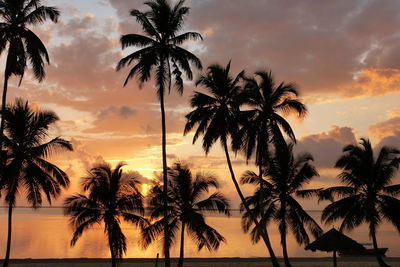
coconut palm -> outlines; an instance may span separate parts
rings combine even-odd
[[[319,194],[322,200],[329,200],[333,202],[323,210],[322,219],[327,223],[332,223],[342,218],[340,230],[352,230],[364,223],[369,224],[369,234],[372,239],[378,262],[380,266],[388,266],[383,260],[378,251],[376,232],[379,225],[383,220],[390,221],[400,232],[400,219],[398,212],[400,209],[400,200],[395,197],[400,197],[400,184],[391,185],[391,182],[395,175],[400,163],[400,151],[396,148],[386,146],[381,148],[377,157],[375,157],[370,141],[367,139],[361,139],[359,145],[349,145],[343,148],[343,153],[334,166],[343,170],[338,177],[344,185],[325,189]]]
[[[104,223],[104,231],[107,236],[112,260],[112,267],[116,266],[117,261],[121,259],[127,248],[125,235],[124,235],[120,226],[120,218],[127,222],[132,223],[140,227],[144,227],[147,221],[142,217],[144,213],[143,202],[143,197],[137,187],[139,182],[136,176],[123,172],[122,168],[125,164],[119,163],[113,170],[109,164],[103,163],[94,166],[89,172],[88,176],[83,178],[83,191],[88,194],[76,194],[65,199],[64,210],[66,215],[70,215],[70,222],[74,230],[71,246],[74,246],[85,230],[96,224]]]
[[[297,242],[300,244],[309,245],[309,239],[307,229],[313,236],[318,237],[323,233],[319,225],[302,207],[295,197],[310,197],[316,190],[301,189],[303,186],[311,181],[313,177],[318,176],[318,172],[312,164],[313,158],[309,153],[305,153],[299,154],[296,158],[293,154],[293,144],[289,144],[285,150],[281,150],[269,158],[269,162],[265,167],[263,172],[264,178],[261,182],[265,185],[257,189],[254,195],[246,199],[247,204],[251,206],[254,213],[260,220],[261,227],[266,228],[271,219],[277,221],[281,238],[281,242],[285,264],[287,266],[291,266],[288,256],[287,250],[286,237],[288,232],[288,228],[290,228]],[[241,178],[242,184],[254,184],[259,185],[260,182],[259,175],[251,171],[247,171]],[[242,225],[245,232],[249,231],[253,223],[247,210],[242,217]],[[259,238],[259,227],[254,227],[251,232],[253,242],[258,242]]]
[[[49,57],[46,48],[40,39],[29,27],[43,23],[49,19],[56,23],[59,17],[59,12],[57,8],[42,5],[40,0],[0,0],[0,54],[7,49],[7,56],[5,65],[4,80],[2,99],[2,106],[1,110],[3,115],[6,108],[6,103],[8,84],[9,79],[13,75],[20,77],[20,84],[29,61],[33,71],[34,76],[40,83],[45,76],[44,66],[46,61],[49,65]],[[2,147],[3,141],[4,121],[2,118],[0,126],[0,147]]]
[[[27,102],[17,99],[14,105],[8,106],[3,117],[5,124],[4,147],[6,155],[6,163],[1,181],[1,186],[4,190],[5,200],[8,205],[8,226],[7,247],[6,254],[3,266],[8,266],[11,246],[12,220],[12,212],[16,202],[17,193],[21,194],[25,192],[28,203],[34,208],[39,208],[42,204],[43,194],[51,205],[51,198],[56,198],[61,193],[61,189],[69,186],[69,179],[66,173],[46,159],[54,152],[68,150],[72,150],[72,145],[67,141],[59,137],[48,140],[48,130],[58,119],[57,115],[51,111],[38,110],[30,107]]]
[[[210,188],[218,189],[219,185],[215,176],[211,175],[198,173],[193,177],[192,173],[187,165],[180,163],[176,163],[168,171],[169,176],[168,189],[168,217],[167,221],[170,234],[168,242],[171,245],[176,236],[177,230],[181,229],[180,238],[180,254],[178,267],[182,267],[184,258],[184,241],[185,231],[195,242],[200,251],[205,246],[209,251],[218,249],[221,242],[225,241],[224,237],[215,229],[208,225],[205,220],[205,212],[217,212],[229,216],[229,203],[222,193],[216,192],[208,195]],[[151,212],[150,216],[151,220],[156,220],[153,224],[143,230],[142,235],[143,246],[146,247],[158,237],[163,232],[165,217],[159,219],[163,214],[164,207],[163,200],[163,189],[161,184],[156,182],[151,191],[150,208]]]
[[[245,71],[240,72],[235,78],[230,75],[230,66],[231,62],[229,62],[226,67],[216,64],[209,66],[206,73],[197,80],[196,85],[201,85],[209,92],[203,93],[198,91],[194,93],[191,99],[191,106],[195,109],[186,115],[187,121],[184,132],[185,136],[188,133],[197,125],[193,140],[194,144],[201,134],[203,137],[203,142],[202,146],[207,156],[210,149],[218,140],[221,142],[226,158],[232,181],[241,200],[247,210],[249,209],[235,176],[230,158],[228,147],[228,140],[236,135],[239,129],[237,116],[239,112],[239,107],[245,102],[246,97],[240,85],[240,80]],[[267,234],[264,230],[262,236],[270,254],[274,266],[279,266]],[[257,218],[253,217],[256,224],[258,224]]]
[[[255,72],[255,77],[246,77],[244,87],[247,92],[246,104],[248,108],[242,111],[240,116],[242,127],[238,132],[234,139],[234,147],[244,151],[248,161],[254,153],[256,166],[263,166],[269,155],[269,144],[272,140],[277,146],[284,141],[280,129],[282,129],[293,142],[297,142],[292,129],[288,122],[280,114],[296,113],[301,119],[307,114],[307,108],[297,97],[299,93],[295,85],[291,83],[287,84],[283,83],[276,85],[271,72],[261,71]]]
[[[259,71],[254,73],[254,77],[246,77],[244,89],[247,93],[246,106],[248,107],[240,112],[240,121],[242,126],[233,140],[233,148],[244,151],[247,161],[255,154],[255,163],[258,167],[259,171],[259,179],[262,180],[263,167],[268,161],[270,151],[269,144],[273,142],[276,150],[287,147],[280,129],[282,129],[293,142],[297,142],[294,133],[288,122],[280,114],[296,113],[301,118],[305,116],[307,111],[306,106],[297,98],[298,91],[295,85],[291,83],[287,84],[283,83],[276,85],[271,72]],[[265,191],[260,187],[260,200],[263,199],[262,193]],[[264,183],[260,182],[258,186],[262,187]]]
[[[181,33],[186,17],[189,13],[189,8],[184,5],[184,0],[180,0],[173,6],[166,0],[152,0],[144,3],[150,10],[142,12],[134,8],[130,13],[142,27],[144,35],[136,34],[131,34],[123,35],[120,40],[123,49],[130,47],[139,47],[140,49],[128,55],[120,60],[117,66],[117,71],[127,66],[133,65],[125,81],[124,86],[136,75],[141,84],[149,80],[154,72],[157,89],[157,95],[160,101],[162,129],[162,152],[164,181],[164,185],[167,186],[166,128],[164,100],[166,90],[170,91],[174,79],[174,86],[181,95],[184,88],[182,74],[184,73],[189,80],[193,79],[193,74],[191,68],[191,64],[200,69],[202,68],[200,60],[193,54],[180,46],[186,41],[202,39],[201,34],[194,32],[189,32]],[[166,267],[170,267],[169,254],[169,249],[164,246]],[[168,239],[166,231],[164,240]],[[167,192],[166,187],[163,192]]]

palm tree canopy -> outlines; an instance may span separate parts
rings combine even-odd
[[[88,176],[83,178],[82,186],[85,194],[76,194],[65,199],[65,205],[64,213],[70,216],[70,222],[74,230],[73,237],[71,241],[71,245],[75,244],[84,231],[96,224],[104,222],[105,230],[109,240],[111,250],[117,258],[121,258],[126,251],[126,239],[120,226],[120,217],[127,222],[133,223],[137,226],[144,227],[147,222],[142,216],[144,214],[143,197],[138,189],[138,177],[134,175],[123,173],[122,168],[125,164],[119,163],[113,170],[109,164],[103,163],[97,165],[89,171]]]
[[[222,193],[216,192],[208,194],[211,188],[219,189],[219,184],[215,176],[207,174],[197,173],[194,178],[188,166],[181,163],[175,163],[173,167],[169,169],[168,174],[170,178],[168,186],[168,222],[170,234],[169,244],[172,244],[175,238],[177,230],[181,227],[183,223],[187,226],[187,231],[189,235],[196,243],[199,250],[205,247],[209,250],[215,250],[219,248],[220,243],[225,241],[225,238],[216,230],[206,223],[204,212],[217,212],[229,216],[229,202]],[[156,221],[144,230],[142,234],[143,238],[142,243],[145,248],[162,233],[164,225],[164,218],[159,219],[163,214],[164,207],[162,193],[162,186],[157,182],[151,190],[150,209],[151,211],[150,218]]]
[[[195,109],[186,115],[187,121],[183,134],[188,134],[197,124],[198,126],[193,138],[193,143],[195,143],[200,135],[204,135],[203,140],[203,148],[207,154],[212,146],[218,139],[225,145],[229,136],[234,136],[238,129],[237,116],[240,106],[244,101],[245,96],[239,83],[244,74],[244,70],[235,77],[230,76],[230,68],[231,62],[229,62],[226,67],[216,64],[209,66],[206,73],[197,80],[196,85],[202,85],[207,91],[207,93],[196,91],[191,99],[191,107]]]
[[[311,190],[301,188],[311,181],[313,177],[318,176],[318,172],[311,163],[313,159],[309,153],[304,153],[300,154],[295,158],[293,154],[293,144],[289,144],[286,155],[275,155],[269,159],[269,164],[265,167],[263,175],[263,187],[258,188],[253,196],[247,197],[246,201],[252,208],[253,213],[257,215],[260,219],[260,224],[265,228],[271,219],[275,220],[281,225],[289,225],[291,230],[299,244],[309,244],[309,238],[306,230],[309,230],[313,236],[317,237],[322,234],[322,230],[312,217],[303,209],[295,197],[308,197]],[[242,184],[260,184],[260,178],[257,174],[251,171],[247,171],[241,178]],[[246,210],[242,217],[242,225],[245,232],[249,231],[254,222],[249,218],[249,214]],[[251,232],[252,242],[259,242],[260,234],[258,229],[253,228]],[[280,231],[286,233],[287,229],[279,227]],[[243,211],[243,204],[240,209]],[[260,197],[263,196],[262,202]],[[284,209],[282,214],[282,208]]]
[[[322,219],[327,223],[331,223],[343,218],[340,230],[351,230],[363,223],[366,222],[375,227],[383,220],[390,221],[400,232],[400,218],[397,213],[400,208],[400,200],[396,197],[400,197],[400,184],[392,185],[391,182],[399,168],[400,160],[399,156],[400,152],[397,148],[385,146],[381,148],[377,157],[375,157],[371,143],[368,139],[361,139],[360,145],[349,145],[343,148],[343,154],[336,163],[335,167],[343,170],[338,177],[344,185],[328,188],[320,192],[320,199],[334,201],[323,210]]]
[[[53,111],[35,110],[30,107],[27,102],[17,99],[14,105],[8,106],[4,115],[5,123],[5,129],[4,144],[6,152],[6,161],[5,174],[2,180],[2,185],[6,192],[6,201],[14,205],[17,192],[24,188],[29,202],[34,208],[39,207],[42,203],[42,192],[46,195],[48,202],[51,203],[51,198],[59,195],[62,187],[67,187],[69,184],[69,179],[66,173],[58,167],[46,160],[52,153],[65,150],[72,150],[72,146],[70,142],[58,137],[48,140],[49,134],[49,127],[59,120],[57,116]]]
[[[184,23],[185,18],[189,12],[189,8],[184,5],[185,0],[180,0],[173,6],[166,0],[153,0],[144,3],[150,10],[143,12],[134,8],[130,13],[142,27],[144,35],[136,34],[131,34],[123,35],[120,40],[123,49],[134,46],[141,49],[128,55],[120,60],[117,66],[117,71],[127,66],[133,65],[125,81],[124,86],[136,75],[141,83],[148,81],[153,70],[157,69],[155,74],[157,83],[159,87],[158,91],[158,95],[164,94],[164,89],[167,83],[170,91],[172,76],[175,81],[175,86],[179,93],[183,93],[183,84],[182,73],[185,73],[187,78],[191,80],[193,75],[190,64],[193,64],[201,70],[202,66],[200,61],[194,54],[179,46],[186,41],[203,39],[198,32],[187,32],[181,33]]]
[[[57,8],[42,5],[40,0],[0,0],[0,17],[2,20],[0,23],[0,55],[9,45],[8,52],[8,57],[6,71],[7,78],[12,75],[21,76],[21,81],[26,69],[28,59],[30,62],[35,76],[40,82],[45,77],[44,64],[45,62],[49,63],[49,57],[46,49],[44,45],[37,35],[27,27],[42,23],[49,19],[54,22],[57,22],[60,14]]]
[[[291,83],[287,84],[283,83],[276,85],[271,72],[261,71],[257,71],[253,77],[246,77],[244,88],[246,92],[246,109],[242,111],[239,117],[242,127],[233,140],[233,145],[234,149],[242,149],[245,153],[248,161],[256,150],[256,165],[263,165],[263,160],[267,160],[268,147],[268,143],[272,141],[276,142],[284,142],[280,129],[282,129],[293,142],[297,142],[292,128],[282,115],[286,115],[291,113],[295,113],[302,119],[307,113],[307,108],[298,98],[299,92],[295,85]]]

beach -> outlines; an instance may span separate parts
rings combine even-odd
[[[106,267],[110,266],[110,259],[19,259],[17,260],[11,260],[10,266],[17,267],[26,267],[30,266],[37,267],[57,266],[62,267]],[[263,258],[187,258],[185,262],[184,266],[189,267],[241,267],[267,267],[272,266],[269,259]],[[374,257],[338,257],[338,266],[344,266],[359,267],[357,266],[369,267],[378,266],[378,265]],[[332,258],[325,257],[323,258],[291,258],[290,260],[294,267],[305,267],[309,266],[314,267],[319,267],[332,266]],[[124,267],[130,266],[151,267],[155,267],[155,259],[133,259],[124,259],[118,266]],[[400,258],[396,257],[397,258],[385,258],[385,260],[391,267],[400,267]],[[159,259],[158,267],[164,266],[163,259]],[[172,261],[172,265],[175,266],[178,260],[175,257]],[[283,263],[282,258],[279,262]]]

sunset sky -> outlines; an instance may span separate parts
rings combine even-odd
[[[191,7],[186,30],[197,31],[203,35],[204,41],[188,43],[184,45],[199,57],[205,67],[215,62],[225,66],[232,59],[232,75],[244,69],[249,74],[257,70],[272,70],[276,80],[296,83],[309,110],[308,116],[302,122],[293,117],[289,118],[298,140],[298,151],[310,151],[314,156],[320,175],[309,187],[323,187],[337,183],[338,170],[332,168],[344,145],[357,142],[360,137],[369,137],[375,146],[390,145],[400,146],[400,0],[279,1],[275,0],[188,0],[185,4]],[[52,64],[46,68],[47,78],[40,84],[26,75],[20,88],[16,88],[18,79],[12,78],[8,99],[12,101],[16,97],[27,98],[30,102],[55,111],[62,118],[53,132],[72,141],[75,151],[54,158],[70,175],[72,185],[67,194],[79,190],[79,179],[95,162],[106,161],[113,164],[122,160],[128,164],[124,169],[139,172],[145,182],[154,178],[154,171],[161,170],[161,124],[159,106],[153,81],[140,88],[133,78],[126,87],[122,87],[128,69],[116,73],[115,66],[127,51],[121,51],[119,40],[120,34],[141,33],[140,27],[129,14],[130,9],[144,9],[143,0],[54,0],[42,2],[48,5],[60,7],[62,19],[56,24],[44,24],[33,29],[46,44]],[[219,144],[205,157],[200,144],[191,145],[192,135],[183,137],[184,115],[190,111],[188,100],[195,89],[194,83],[187,80],[183,97],[173,92],[166,99],[167,109],[168,161],[185,160],[193,164],[193,169],[213,172],[219,176],[225,192],[234,203],[238,203]],[[238,178],[245,169],[254,169],[253,165],[247,165],[240,154],[233,162]],[[306,203],[306,208],[316,208],[315,203]],[[4,53],[0,59],[3,67],[5,59]],[[201,73],[196,71],[195,78]]]

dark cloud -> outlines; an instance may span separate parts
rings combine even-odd
[[[129,107],[127,106],[121,106],[119,107],[111,106],[107,108],[102,110],[98,113],[98,118],[102,119],[106,118],[110,115],[114,114],[124,119],[126,119],[136,114],[137,112],[137,110]]]
[[[95,133],[99,134],[104,133],[110,133],[114,135],[125,136],[131,136],[132,134],[157,135],[161,134],[161,116],[159,111],[154,109],[151,105],[141,105],[134,108],[136,109],[128,108],[123,106],[119,107],[109,107],[97,113],[95,119],[91,122],[91,126],[83,131],[83,133]],[[183,136],[183,132],[185,120],[184,114],[180,112],[171,112],[173,111],[167,113],[166,121],[167,131],[170,134],[175,133]]]
[[[385,146],[395,147],[398,149],[400,149],[400,130],[396,132],[395,131],[394,135],[385,137],[382,139],[380,141],[377,145],[376,147],[379,148]]]
[[[332,126],[330,131],[317,134],[310,135],[305,137],[298,141],[296,148],[296,151],[305,151],[310,152],[313,156],[315,161],[315,165],[319,168],[332,168],[337,160],[340,156],[342,152],[343,146],[350,144],[356,144],[357,142],[353,129],[348,127],[344,127]]]

